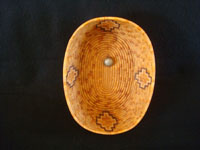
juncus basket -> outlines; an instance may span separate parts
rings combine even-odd
[[[153,92],[155,80],[155,60],[153,48],[151,42],[143,29],[136,24],[126,19],[115,17],[101,17],[99,18],[91,19],[80,26],[73,34],[68,43],[64,60],[63,73],[64,90],[67,104],[72,115],[76,122],[84,128],[95,133],[111,135],[122,133],[131,129],[137,125],[143,117],[149,106]]]

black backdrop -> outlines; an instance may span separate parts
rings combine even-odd
[[[199,89],[200,77],[200,35],[200,1],[196,0],[143,0],[112,0],[91,1],[87,0],[76,1],[60,0],[33,0],[15,1],[1,0],[0,3],[0,150],[30,150],[34,149],[39,150],[61,150],[76,149],[101,150],[105,149],[122,150],[145,149],[143,148],[174,149],[180,148],[191,149],[197,149],[200,145],[200,115],[199,111],[200,103]],[[65,100],[62,82],[62,71],[65,48],[70,37],[78,26],[89,19],[101,16],[116,16],[125,18],[135,22],[145,30],[149,36],[153,44],[155,52],[157,69],[155,89],[151,104],[145,116],[138,126],[132,130],[123,134],[112,136],[98,135],[85,130],[75,122],[70,114]]]

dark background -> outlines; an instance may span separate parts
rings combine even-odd
[[[0,0],[0,150],[68,150],[72,149],[103,150],[129,150],[150,148],[159,149],[196,149],[200,148],[200,89],[199,87],[200,81],[200,1],[196,0],[128,0],[120,0],[116,1],[104,0],[99,1],[91,0],[72,1],[64,0],[32,0],[16,1]],[[155,89],[151,104],[145,116],[138,126],[128,132],[119,135],[109,136],[95,134],[85,130],[76,123],[70,114],[65,100],[62,81],[62,71],[64,55],[68,40],[77,27],[89,19],[102,16],[116,16],[125,18],[135,22],[139,25],[146,31],[150,38],[154,47],[157,68]]]

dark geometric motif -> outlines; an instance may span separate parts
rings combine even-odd
[[[100,21],[96,26],[96,27],[101,29],[102,30],[106,32],[110,32],[116,28],[119,28],[120,26],[121,25],[117,22],[113,20],[102,20],[104,21]]]
[[[96,117],[96,124],[98,125],[103,129],[108,132],[112,132],[115,128],[118,123],[117,117],[116,119],[112,114],[111,115],[108,111],[104,111],[100,114],[98,114],[100,115]]]
[[[79,73],[77,69],[72,65],[73,66],[70,66],[68,71],[67,74],[66,78],[67,84],[68,84],[70,88],[74,86],[72,85],[74,85],[77,78],[78,74]]]
[[[138,71],[135,75],[135,79],[137,80],[137,84],[138,83],[140,88],[144,89],[150,85],[152,81],[152,78],[148,72],[146,68],[142,68],[142,69]]]

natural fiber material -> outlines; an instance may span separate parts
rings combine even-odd
[[[64,59],[63,76],[64,88],[67,104],[74,119],[84,128],[95,133],[106,134],[118,134],[129,130],[136,126],[143,117],[150,103],[153,92],[155,80],[155,65],[154,54],[151,42],[145,32],[136,24],[128,20],[116,17],[103,17],[90,20],[80,26],[74,33],[69,41]],[[113,62],[112,66],[105,66],[104,61],[106,58],[111,58]]]

